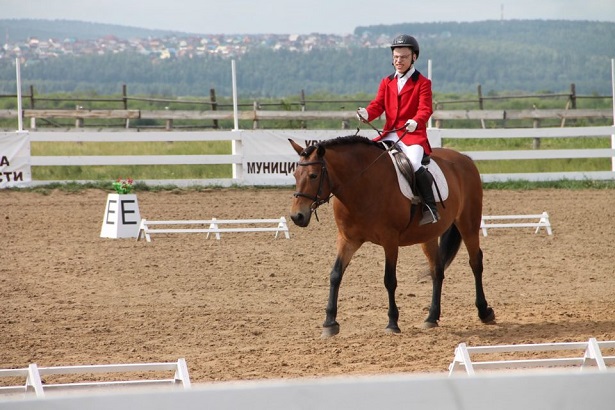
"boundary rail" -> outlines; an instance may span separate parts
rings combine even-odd
[[[33,131],[22,131],[17,133],[26,133],[31,143],[42,142],[113,142],[123,143],[157,141],[230,141],[232,148],[232,155],[145,155],[91,156],[47,156],[31,155],[30,166],[52,166],[135,165],[210,164],[229,164],[233,166],[233,177],[213,180],[142,180],[147,185],[175,185],[179,186],[202,185],[245,185],[244,161],[246,152],[243,147],[245,138],[264,140],[279,138],[285,140],[290,137],[313,141],[340,137],[339,130],[258,130],[169,132],[161,131],[151,132],[121,131],[86,131],[82,129],[49,132]],[[518,180],[536,181],[571,180],[615,180],[615,126],[593,127],[500,129],[447,129],[429,128],[428,134],[433,146],[443,146],[443,140],[486,138],[566,138],[611,137],[611,148],[590,149],[471,151],[463,152],[478,161],[533,159],[611,158],[611,170],[595,171],[524,173],[495,173],[482,175],[483,182]],[[265,176],[261,185],[293,185],[292,171],[285,174]],[[284,157],[286,150],[279,148],[280,152],[268,156],[269,161],[265,165],[271,164],[292,165],[296,161],[294,153]],[[84,183],[93,181],[46,181],[32,181],[31,186],[70,182]],[[10,138],[12,133],[5,133],[3,138]],[[283,146],[275,142],[274,147]]]
[[[277,238],[280,232],[284,233],[286,240],[290,238],[288,226],[286,218],[282,216],[278,219],[248,219],[226,220],[219,220],[215,218],[208,220],[180,220],[156,221],[141,219],[137,241],[144,237],[147,242],[151,242],[150,234],[160,234],[164,233],[168,234],[181,233],[206,233],[207,239],[211,233],[215,234],[216,239],[220,240],[220,233],[241,232],[275,232],[275,238]],[[152,225],[162,226],[163,225],[208,225],[208,228],[174,228],[150,229]],[[275,227],[240,227],[234,226],[230,228],[220,228],[220,225],[259,225],[262,224],[275,224]]]
[[[536,227],[535,233],[539,232],[541,227],[546,229],[548,235],[553,235],[548,213],[546,211],[540,214],[520,215],[497,215],[489,216],[483,215],[482,218],[480,227],[483,233],[483,236],[488,236],[487,229],[498,228]],[[538,218],[538,222],[519,222],[497,223],[491,223],[485,221],[500,220],[522,220],[535,219]]]
[[[156,384],[181,385],[185,389],[191,388],[191,384],[185,359],[181,358],[176,362],[160,363],[118,364],[45,367],[39,367],[35,364],[30,364],[28,368],[10,369],[0,369],[0,377],[21,377],[26,379],[24,386],[0,386],[0,393],[25,393],[34,392],[37,397],[45,397],[45,390],[103,387],[122,387],[134,385],[152,385]],[[121,381],[79,382],[71,383],[44,383],[41,376],[54,375],[81,374],[122,373],[137,372],[152,372],[155,371],[175,371],[173,378],[167,379],[145,379]]]
[[[485,370],[531,368],[541,367],[546,368],[567,366],[572,367],[579,367],[583,370],[589,367],[596,368],[600,371],[606,371],[609,364],[615,364],[615,356],[605,356],[600,349],[615,349],[615,341],[598,341],[594,338],[590,338],[587,342],[573,342],[486,346],[469,347],[464,343],[460,343],[455,350],[455,356],[453,361],[449,366],[449,376],[460,370],[465,370],[468,375],[475,375],[477,370]],[[584,351],[583,355],[559,358],[540,358],[482,361],[472,361],[471,355],[482,354],[493,354],[527,352],[533,353],[542,352],[580,351]]]

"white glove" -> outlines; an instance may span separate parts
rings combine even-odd
[[[416,121],[412,119],[409,119],[406,123],[406,128],[409,133],[413,132],[416,130],[417,126],[418,125]]]
[[[361,107],[357,109],[357,117],[360,121],[364,122],[368,122],[368,113],[366,109],[362,107]]]

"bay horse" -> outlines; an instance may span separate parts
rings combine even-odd
[[[441,219],[436,223],[419,226],[420,218],[410,212],[411,202],[400,190],[396,172],[392,161],[382,145],[358,134],[324,141],[304,148],[289,138],[290,143],[300,157],[294,173],[296,187],[290,211],[291,220],[299,227],[307,227],[318,207],[334,197],[333,208],[337,229],[337,255],[330,274],[330,287],[322,337],[331,337],[339,333],[340,326],[336,319],[339,290],[344,273],[356,251],[367,241],[383,247],[385,256],[384,284],[388,294],[388,319],[387,332],[400,333],[398,322],[399,313],[395,298],[397,283],[396,271],[399,247],[420,244],[427,258],[432,282],[431,306],[423,328],[437,327],[441,312],[441,294],[445,270],[454,259],[463,240],[469,255],[469,264],[474,276],[476,296],[475,302],[480,320],[484,323],[495,323],[495,314],[485,298],[482,284],[483,258],[479,237],[482,214],[483,191],[480,175],[473,161],[468,157],[452,149],[436,148],[431,155],[431,161],[436,161],[446,178],[449,191],[448,198],[437,206]]]

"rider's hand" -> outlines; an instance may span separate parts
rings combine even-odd
[[[361,107],[357,109],[357,117],[360,121],[368,123],[368,113],[366,109],[362,107]]]
[[[413,132],[416,130],[417,126],[418,125],[416,121],[412,119],[409,119],[406,123],[406,128],[409,133]]]

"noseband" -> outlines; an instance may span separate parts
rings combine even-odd
[[[319,219],[316,211],[319,206],[325,203],[328,203],[333,194],[331,194],[325,198],[321,198],[325,177],[331,189],[331,185],[328,177],[328,173],[325,161],[322,159],[318,159],[320,160],[305,162],[298,162],[297,165],[300,166],[306,166],[318,164],[321,165],[321,171],[319,183],[317,192],[315,196],[310,195],[302,192],[296,192],[292,195],[296,198],[299,197],[303,197],[311,200],[312,202],[310,208],[311,212],[315,215],[317,222]]]

